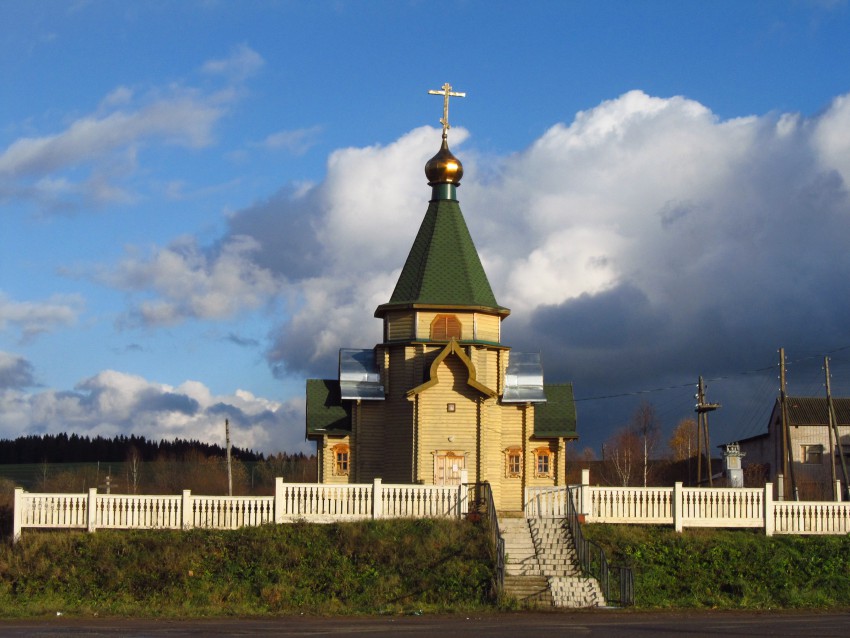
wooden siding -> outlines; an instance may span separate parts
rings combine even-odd
[[[404,312],[390,312],[385,316],[387,341],[399,341],[410,340],[415,337],[414,326],[414,322],[416,313],[412,311]]]
[[[519,448],[521,455],[521,473],[530,467],[524,451],[528,447],[527,442],[523,438],[523,406],[513,405],[500,405],[502,428],[499,449],[500,464],[498,469],[500,485],[499,493],[500,497],[498,501],[500,509],[508,511],[522,511],[525,483],[523,476],[517,477],[507,477],[505,463],[505,451],[509,448]]]
[[[319,476],[322,483],[333,484],[346,484],[350,482],[350,475],[337,475],[334,471],[334,465],[335,461],[333,448],[339,444],[346,444],[350,446],[351,442],[349,435],[344,437],[324,437],[318,447]]]
[[[466,384],[468,373],[466,367],[458,357],[450,355],[439,364],[437,372],[437,384],[418,395],[418,446],[419,478],[427,484],[434,483],[434,457],[440,453],[451,452],[466,456],[466,469],[470,477],[475,477],[477,470],[477,440],[478,404],[481,394]],[[454,404],[454,412],[448,412],[448,404]]]
[[[484,341],[494,343],[500,343],[500,330],[501,318],[497,315],[493,315],[481,313],[476,313],[475,317],[476,329],[476,334],[475,339],[479,341]]]

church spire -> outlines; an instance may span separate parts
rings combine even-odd
[[[448,150],[448,102],[450,97],[465,97],[465,93],[453,92],[447,82],[441,91],[428,91],[444,96],[442,145],[440,151],[426,164],[425,171],[432,189],[432,197],[427,211],[389,302],[378,306],[375,315],[380,317],[393,310],[429,307],[434,308],[456,308],[475,309],[503,316],[510,314],[508,309],[498,305],[463,217],[456,195],[456,189],[463,174],[462,163]]]
[[[456,189],[463,175],[463,168],[461,162],[450,151],[448,145],[448,131],[450,127],[448,114],[450,97],[465,97],[466,93],[458,92],[453,92],[450,84],[445,83],[441,90],[429,90],[429,94],[442,95],[444,99],[443,116],[440,120],[443,127],[441,147],[437,154],[426,163],[425,171],[428,182],[432,187],[432,201],[441,200],[456,200]]]

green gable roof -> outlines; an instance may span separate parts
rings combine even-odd
[[[308,379],[306,391],[306,434],[308,438],[312,436],[331,435],[343,436],[351,433],[351,421],[349,404],[343,405],[341,398],[338,380],[330,380]]]
[[[378,307],[375,314],[380,317],[388,310],[416,305],[441,306],[480,307],[505,315],[510,311],[498,305],[495,298],[457,201],[446,199],[430,201],[429,206],[389,302]]]
[[[550,384],[544,385],[544,393],[546,397],[546,403],[536,404],[534,408],[534,436],[540,438],[577,438],[576,427],[577,418],[572,384]]]

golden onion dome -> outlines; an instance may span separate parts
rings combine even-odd
[[[448,147],[447,138],[444,134],[441,148],[438,153],[429,160],[425,166],[425,172],[429,185],[433,186],[437,184],[450,184],[459,185],[463,174],[463,168],[461,163],[451,152]]]

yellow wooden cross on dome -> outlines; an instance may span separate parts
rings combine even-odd
[[[452,88],[450,84],[446,83],[442,86],[442,90],[429,90],[428,93],[435,95],[443,95],[444,97],[443,117],[440,121],[443,126],[443,137],[446,138],[448,129],[450,128],[448,115],[449,103],[449,97],[466,97],[466,93],[458,92],[452,92]]]

